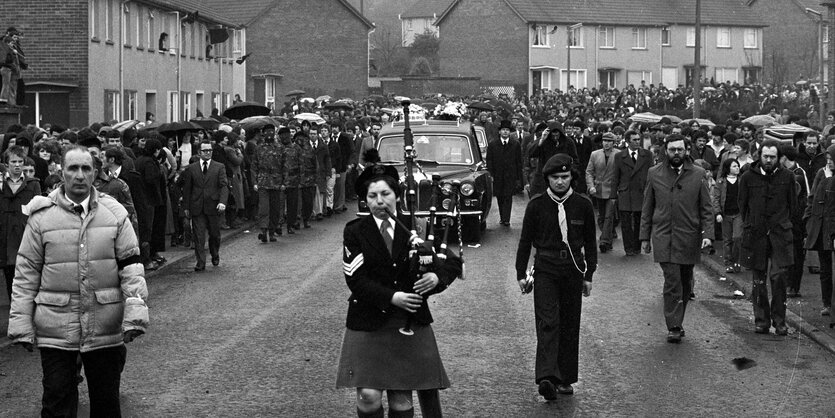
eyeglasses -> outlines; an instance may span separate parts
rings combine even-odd
[[[214,151],[211,149],[201,149],[200,152],[206,153],[210,153]]]
[[[675,153],[683,153],[685,152],[685,148],[667,148],[668,151]]]

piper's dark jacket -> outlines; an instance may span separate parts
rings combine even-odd
[[[396,291],[414,293],[412,287],[415,281],[409,274],[409,233],[394,224],[395,232],[392,247],[392,256],[388,251],[373,216],[369,215],[349,222],[344,229],[343,268],[344,276],[351,293],[346,323],[347,328],[358,331],[373,331],[381,327],[398,308],[391,304],[392,297]],[[439,277],[439,284],[424,297],[423,303],[414,315],[413,322],[419,325],[427,325],[433,322],[427,303],[428,296],[444,291],[462,272],[462,262],[452,251],[447,251],[447,261],[433,271]]]
[[[750,269],[767,270],[769,257],[777,267],[788,267],[794,263],[792,248],[793,242],[793,227],[792,220],[798,211],[796,183],[793,173],[783,168],[778,169],[771,175],[761,174],[759,162],[755,162],[740,178],[738,202],[743,223],[743,231],[740,255],[742,265]],[[772,248],[771,255],[767,252],[769,240]]]

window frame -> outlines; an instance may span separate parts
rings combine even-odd
[[[759,49],[759,36],[757,28],[745,28],[743,35],[743,49]],[[749,38],[749,34],[753,34],[753,44],[748,44]]]
[[[105,31],[106,41],[110,42],[114,42],[113,35],[114,18],[113,9],[113,0],[104,0],[106,9],[105,10]]]
[[[532,35],[531,46],[535,48],[550,48],[550,43],[549,34],[547,29],[547,25],[535,25],[533,29]],[[541,28],[542,34],[542,38],[538,35]],[[540,43],[537,43],[537,40],[540,40]]]
[[[671,46],[672,31],[671,31],[669,27],[662,27],[661,30],[661,45],[664,46]],[[666,35],[666,44],[665,41],[665,33]]]
[[[716,27],[716,48],[728,49],[732,47],[731,31],[730,27]],[[726,44],[720,44],[722,37],[722,33],[727,33],[727,37]]]
[[[168,122],[176,122],[175,117],[179,116],[180,109],[179,98],[179,91],[167,91],[167,97],[168,103],[166,115]]]
[[[90,38],[94,40],[98,40],[100,39],[98,31],[100,30],[99,26],[98,21],[100,13],[100,9],[102,0],[89,0],[89,10]]]
[[[696,34],[695,27],[691,26],[686,28],[686,38],[685,47],[690,47],[694,48],[695,47],[696,39]]]
[[[734,82],[739,82],[739,68],[727,67],[714,67],[714,79],[717,83]],[[732,71],[736,74],[735,75],[732,80],[724,75],[727,73]],[[719,72],[721,71],[723,76],[719,78]]]
[[[187,121],[192,118],[192,103],[191,96],[190,92],[184,91],[180,91],[180,116],[182,121]]]
[[[603,39],[599,46],[600,49],[616,49],[616,44],[615,35],[616,31],[614,26],[600,26],[600,28],[597,35]]]
[[[646,27],[640,27],[634,26],[636,27],[632,27],[632,45],[631,49],[636,50],[647,50],[647,32],[648,32]],[[643,46],[640,45],[641,38],[641,34],[643,34]]]
[[[120,92],[117,90],[104,89],[104,96],[103,111],[105,121],[116,120],[122,120],[121,116],[120,99]],[[110,110],[110,114],[108,114],[108,110]]]
[[[125,108],[124,110],[125,120],[138,120],[138,109],[137,94],[138,94],[136,90],[129,90],[125,89],[123,98],[125,98],[124,103]]]
[[[583,30],[584,26],[580,26],[575,28],[568,28],[567,33],[569,38],[568,41],[569,48],[578,49],[584,49],[584,32]],[[579,35],[578,37],[574,34]],[[579,37],[579,42],[577,41]]]

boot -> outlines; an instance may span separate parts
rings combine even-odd
[[[278,236],[282,236],[283,234],[283,229],[280,225],[278,228],[275,228],[274,233]]]
[[[269,234],[269,242],[276,242],[277,240],[273,231],[270,231]]]
[[[266,243],[268,238],[267,237],[267,229],[262,229],[262,232],[258,234],[258,237],[259,239],[262,243]]]
[[[292,235],[295,234],[295,231],[292,225],[288,224],[287,227],[287,229],[288,235]]]

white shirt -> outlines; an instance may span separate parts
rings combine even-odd
[[[82,206],[83,210],[81,217],[84,218],[89,212],[89,206],[90,196],[88,193],[88,196],[79,204]],[[74,205],[75,205],[75,201],[74,203],[65,193],[65,198]]]
[[[207,160],[200,159],[200,170],[202,171],[205,163],[206,170],[208,171],[208,167],[210,166],[212,160],[211,159]]]
[[[115,178],[119,178],[122,168],[122,166],[118,166],[116,169],[111,171],[111,175]]]
[[[389,227],[388,225],[387,230],[393,242],[394,234],[394,221],[390,218],[388,218]],[[375,216],[373,216],[375,222],[378,230],[380,230],[381,225],[383,221],[383,220],[378,218]]]

